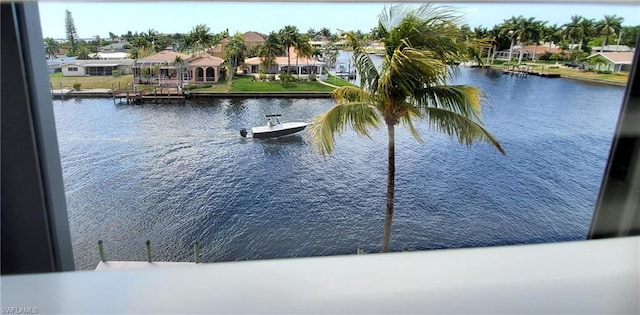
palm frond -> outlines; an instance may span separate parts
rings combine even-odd
[[[407,110],[402,116],[401,114],[400,122],[403,126],[407,127],[412,135],[419,143],[424,143],[418,131],[415,127],[413,123],[413,118],[422,119],[423,117],[420,111],[416,109],[413,105],[409,103],[405,103],[404,106]]]
[[[413,101],[418,108],[425,109],[432,107],[444,109],[475,119],[481,119],[481,103],[484,96],[483,92],[478,87],[463,85],[435,85],[426,87],[422,89],[413,95]]]
[[[360,76],[360,85],[369,91],[374,92],[377,87],[379,76],[378,70],[373,62],[370,55],[365,52],[365,46],[357,37],[353,32],[347,32],[342,34],[345,36],[348,46],[352,49],[353,55],[354,65]]]
[[[426,116],[430,128],[448,135],[457,137],[460,143],[469,146],[476,142],[486,142],[492,145],[503,154],[507,154],[496,138],[478,122],[459,113],[442,108],[429,107],[424,109]]]
[[[368,102],[372,105],[374,103],[373,94],[370,93],[364,90],[359,87],[353,86],[344,86],[336,89],[332,92],[332,97],[337,103],[358,102]]]
[[[324,156],[333,152],[335,137],[345,131],[349,127],[361,135],[370,138],[369,129],[379,127],[381,123],[381,117],[368,100],[363,102],[353,102],[341,103],[333,107],[324,113],[315,117],[313,123],[308,132],[310,135],[319,152]]]

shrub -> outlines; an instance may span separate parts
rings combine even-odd
[[[317,77],[315,73],[313,73],[309,75],[309,80],[312,81],[316,81],[317,79]]]
[[[550,60],[558,61],[563,60],[565,60],[565,56],[561,54],[552,54],[549,59]]]
[[[614,75],[617,76],[628,76],[628,73],[620,72],[615,72]]]
[[[73,86],[74,90],[80,90],[81,84],[79,83],[74,83]]]
[[[267,79],[267,75],[263,72],[262,71],[259,75],[259,79],[262,81],[265,81]]]
[[[112,76],[115,77],[120,77],[122,74],[123,73],[119,70],[113,70],[112,72]]]
[[[548,51],[544,53],[537,58],[540,60],[546,61],[551,59],[552,53],[548,52]]]
[[[276,76],[273,74],[272,74],[268,76],[269,81],[276,81]]]

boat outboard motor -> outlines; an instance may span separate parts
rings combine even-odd
[[[240,134],[242,137],[246,137],[247,135],[248,134],[246,129],[244,128],[243,127],[240,131]]]

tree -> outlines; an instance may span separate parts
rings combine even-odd
[[[579,46],[581,50],[584,50],[584,44],[586,39],[594,35],[595,31],[595,23],[593,19],[590,19],[582,18],[578,25],[578,33],[580,36],[580,41]]]
[[[570,22],[563,25],[564,29],[564,35],[566,39],[569,39],[571,44],[569,48],[571,50],[573,50],[575,40],[580,37],[580,23],[582,19],[584,19],[582,16],[578,15],[573,15]]]
[[[210,32],[210,28],[203,24],[199,24],[194,27],[187,36],[188,40],[187,41],[188,47],[192,49],[194,54],[198,54],[204,52],[208,49],[215,44],[214,41],[214,36]]]
[[[324,27],[319,31],[319,34],[325,41],[330,39],[332,37],[332,33],[331,32],[328,28]]]
[[[622,28],[621,33],[622,31],[621,43],[622,45],[626,45],[630,47],[636,47],[636,41],[640,32],[640,25],[636,26],[626,26]]]
[[[552,43],[558,45],[559,43],[562,39],[562,28],[556,24],[553,25],[544,27],[542,35],[542,40],[548,43],[549,51],[551,51],[551,47]]]
[[[300,35],[296,26],[287,25],[279,31],[280,40],[282,44],[286,49],[287,58],[288,62],[287,73],[290,73],[290,48],[294,46],[299,40]]]
[[[604,46],[608,45],[608,40],[610,35],[615,35],[622,28],[621,24],[624,18],[613,15],[605,15],[603,19],[597,22],[596,26],[596,30],[598,34],[603,36],[603,43],[601,46],[600,52],[603,52]]]
[[[174,60],[174,66],[176,67],[177,73],[178,85],[180,89],[181,90],[182,90],[183,84],[183,72],[182,67],[184,66],[185,62],[180,56],[176,56]]]
[[[87,60],[92,58],[88,55],[91,53],[89,49],[86,46],[82,45],[84,46],[80,46],[77,48],[76,55],[78,60]]]
[[[241,61],[244,60],[244,55],[246,51],[246,44],[243,37],[241,33],[237,32],[230,40],[225,47],[225,51],[226,59],[230,67],[230,74],[229,78],[232,80],[234,76]]]
[[[408,128],[412,135],[421,143],[419,134],[413,122],[424,120],[431,129],[457,138],[459,142],[468,145],[478,141],[488,142],[504,153],[499,143],[482,125],[480,120],[482,93],[478,88],[464,85],[448,85],[452,64],[466,60],[466,47],[456,40],[460,37],[459,30],[454,24],[459,20],[451,9],[424,4],[413,10],[406,6],[394,5],[386,8],[379,16],[381,36],[386,48],[381,67],[377,68],[363,46],[352,33],[347,33],[346,38],[353,50],[355,65],[361,76],[360,87],[346,86],[334,90],[333,95],[338,104],[317,117],[309,131],[314,144],[323,155],[332,153],[336,136],[349,127],[359,134],[370,138],[370,129],[386,125],[388,134],[388,164],[386,212],[381,251],[388,252],[394,206],[395,176],[395,127],[400,124]]]
[[[277,56],[283,54],[284,50],[281,44],[277,33],[271,32],[265,39],[263,43],[258,46],[256,51],[258,56],[261,58],[263,64],[266,68],[269,74],[271,67]]]
[[[300,67],[298,66],[299,58],[300,57],[311,57],[312,51],[313,53],[313,48],[309,42],[309,38],[304,34],[298,36],[293,46],[294,49],[296,53],[296,67],[298,70],[298,77],[300,74]]]
[[[56,54],[58,53],[59,47],[58,43],[52,38],[48,37],[43,40],[45,49],[45,53],[47,57],[52,59],[55,58]]]
[[[78,38],[77,32],[72,15],[70,11],[66,10],[65,13],[65,27],[67,40],[70,46],[70,49],[72,53],[76,53]]]

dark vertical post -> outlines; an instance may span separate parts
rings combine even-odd
[[[146,246],[147,260],[150,264],[152,262],[151,251],[150,239],[146,241]]]
[[[64,95],[63,91],[62,90],[62,84],[63,83],[59,82],[60,88],[60,94],[62,99],[64,99],[63,95]]]
[[[112,85],[112,93],[113,99],[114,105],[116,101],[115,100],[115,90],[113,82]]]
[[[199,242],[196,241],[194,244],[194,260],[196,264],[200,262],[200,257],[199,259],[200,253],[200,249]]]
[[[103,241],[101,240],[99,240],[98,243],[99,252],[100,256],[100,260],[103,262],[106,262],[106,257],[103,245]]]

